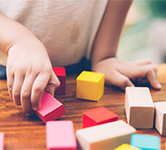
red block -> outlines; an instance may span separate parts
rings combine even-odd
[[[118,120],[118,115],[113,112],[109,110],[104,107],[101,107],[93,109],[87,111],[83,113],[83,128],[89,127],[97,125],[106,123],[111,122]]]
[[[44,122],[46,123],[48,121],[52,121],[57,119],[63,115],[64,113],[65,115],[65,109],[62,103],[60,102],[52,96],[46,92],[44,92],[41,100],[41,106],[39,110],[35,112],[38,117]]]
[[[66,72],[64,67],[53,67],[53,70],[55,74],[58,78],[61,84],[59,88],[55,91],[55,94],[65,94],[66,84]]]

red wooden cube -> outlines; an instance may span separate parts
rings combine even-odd
[[[55,91],[55,94],[65,94],[66,84],[66,72],[64,67],[53,67],[53,70],[55,74],[58,78],[61,84],[59,88]]]
[[[92,109],[84,112],[83,115],[83,128],[84,128],[97,125],[106,123],[118,120],[118,115],[104,107],[100,107],[98,108]]]

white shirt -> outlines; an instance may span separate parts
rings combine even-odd
[[[91,47],[95,36],[99,26],[105,10],[108,0],[0,0],[0,11],[9,17],[19,22],[28,28],[45,46],[48,52],[51,61],[54,66],[64,66],[77,63],[82,59],[80,58],[87,57],[89,60]]]

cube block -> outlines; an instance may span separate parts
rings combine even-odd
[[[84,71],[77,77],[76,84],[76,94],[77,98],[84,99],[88,100],[97,101],[101,98],[104,92],[104,74],[100,73],[92,72],[88,71]]]
[[[55,95],[56,93],[57,95],[60,94],[65,94],[66,88],[66,72],[64,67],[53,67],[53,70],[55,74],[58,78],[60,82],[61,83],[59,88],[55,91]]]
[[[149,88],[145,87],[128,87],[126,88],[125,99],[125,108],[127,120],[127,122],[131,125],[136,128],[143,128],[147,129],[149,128],[153,128],[154,118],[154,106],[150,92]]]
[[[77,145],[74,131],[73,122],[71,121],[48,121],[46,124],[46,130],[47,146],[48,150],[77,150]]]
[[[118,147],[115,149],[113,150],[140,150],[140,149],[132,147],[131,145],[127,144],[122,144],[122,145]]]
[[[140,134],[133,134],[131,138],[131,145],[137,148],[139,148],[143,150],[160,150],[160,138],[157,136],[150,135]]]
[[[123,121],[122,120],[118,120],[110,123],[107,123],[95,126],[77,130],[76,133],[76,135],[80,148],[84,150],[94,150],[99,149],[103,150],[110,149],[110,150],[115,148],[119,146],[124,143],[130,143],[131,135],[137,131],[134,128]]]
[[[161,135],[165,136],[166,134],[166,102],[156,102],[155,104],[154,102],[155,110],[156,110],[155,117],[155,127]]]
[[[98,108],[92,109],[84,112],[83,115],[83,128],[97,125],[110,122],[118,120],[118,115],[104,107],[100,107]]]
[[[63,115],[64,113],[65,115],[65,109],[62,103],[60,102],[52,96],[46,92],[44,92],[42,97],[41,100],[41,106],[39,110],[34,113],[42,120],[42,121],[46,123],[47,121],[51,121],[57,119]]]
[[[4,133],[0,132],[0,150],[4,150]]]

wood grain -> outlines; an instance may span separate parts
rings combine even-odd
[[[11,99],[8,94],[6,82],[5,80],[0,80],[0,132],[5,132],[5,150],[46,150],[46,137],[45,124],[35,116],[31,117],[27,117],[22,110],[21,106],[16,106]],[[74,124],[75,131],[82,128],[82,115],[84,111],[94,108],[98,107],[103,106],[114,112],[119,115],[119,119],[126,121],[126,118],[124,108],[124,99],[125,93],[118,88],[105,86],[104,96],[97,102],[92,101],[80,100],[76,98],[76,84],[75,80],[78,75],[72,75],[67,77],[67,81],[66,94],[64,95],[60,95],[54,96],[64,104],[66,110],[66,114],[62,116],[59,120],[72,120]],[[161,74],[162,70],[166,71],[166,65],[159,67],[159,71],[158,78],[162,85],[162,89],[158,91],[151,89],[151,94],[154,101],[158,101],[162,100],[166,101],[166,73],[162,73]],[[166,137],[162,137],[155,129],[149,129],[147,130],[137,130],[137,133],[146,134],[156,135],[160,137],[161,141],[161,150],[164,150],[165,146]]]

